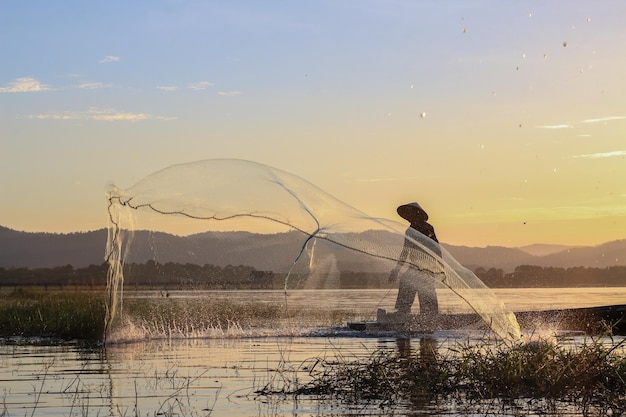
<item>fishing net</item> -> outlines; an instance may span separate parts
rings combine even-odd
[[[514,316],[472,272],[462,266],[442,247],[420,233],[406,233],[407,223],[372,217],[340,201],[309,182],[290,173],[251,161],[216,159],[171,166],[146,177],[128,189],[111,188],[108,195],[110,223],[106,254],[109,265],[107,332],[119,316],[122,304],[124,285],[142,285],[165,290],[184,289],[207,290],[268,290],[301,295],[298,299],[305,299],[308,290],[346,291],[354,289],[372,290],[381,300],[370,308],[374,311],[382,306],[392,310],[399,284],[388,281],[392,270],[401,265],[403,280],[428,281],[442,299],[451,299],[450,306],[441,305],[441,309],[470,311],[479,315],[497,335],[504,338],[519,337],[520,331]],[[400,255],[408,241],[413,249],[411,255],[401,260]]]

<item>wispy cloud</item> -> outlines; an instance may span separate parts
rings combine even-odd
[[[124,121],[133,122],[149,120],[174,120],[176,117],[157,116],[145,113],[141,113],[123,112],[112,109],[106,109],[90,108],[89,110],[81,112],[44,113],[36,115],[30,116],[30,118],[41,120],[83,120],[106,121]]]
[[[603,153],[585,154],[572,156],[575,158],[586,158],[591,159],[606,158],[615,157],[626,156],[626,150],[620,150],[622,151],[601,152]]]
[[[396,182],[409,181],[417,179],[419,177],[409,176],[407,177],[397,177],[375,178],[350,178],[346,179],[347,182],[368,183],[379,183]]]
[[[238,96],[242,94],[242,92],[238,91],[219,91],[218,94],[220,96],[227,96],[229,97]]]
[[[550,125],[536,126],[537,128],[544,129],[568,129],[573,127],[572,125],[566,124],[559,124],[557,125]]]
[[[13,81],[6,87],[0,87],[0,93],[12,93],[33,92],[49,91],[51,88],[46,85],[41,83],[37,80],[33,78],[27,77],[21,77],[23,78],[18,78]]]
[[[111,87],[111,84],[107,84],[98,82],[84,82],[80,84],[79,83],[78,88],[83,89],[91,90]]]
[[[107,63],[116,62],[120,60],[120,58],[119,56],[115,56],[109,55],[98,61],[100,63]]]
[[[207,81],[201,81],[189,84],[185,87],[182,87],[174,85],[160,85],[155,87],[158,89],[164,91],[170,91],[168,92],[177,91],[187,89],[191,90],[200,91],[206,90],[211,88],[215,86],[215,83]],[[233,90],[228,91],[221,91],[217,92],[217,95],[224,96],[237,96],[242,94],[242,91]]]
[[[204,90],[214,86],[214,83],[213,83],[206,81],[203,81],[195,83],[189,85],[188,87],[193,90]]]
[[[563,124],[548,125],[544,125],[536,126],[536,128],[545,129],[566,129],[573,128],[582,124],[586,124],[603,123],[613,121],[626,120],[626,116],[609,116],[607,117],[595,118],[591,118],[583,120],[579,122]]]
[[[597,118],[587,119],[582,121],[582,123],[600,123],[609,121],[624,120],[626,119],[626,116],[609,116],[611,117]]]

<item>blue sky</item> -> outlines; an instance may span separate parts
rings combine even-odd
[[[342,200],[374,216],[395,218],[396,205],[418,199],[429,211],[442,241],[459,244],[511,246],[534,243],[593,244],[625,237],[626,203],[626,111],[624,75],[626,67],[626,2],[482,2],[358,1],[225,2],[182,1],[87,2],[7,1],[0,2],[0,162],[0,224],[20,230],[68,232],[106,227],[105,194],[108,183],[127,188],[146,175],[173,164],[208,158],[238,158],[255,160],[302,176]]]

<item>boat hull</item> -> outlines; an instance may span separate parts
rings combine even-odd
[[[626,304],[583,308],[515,312],[518,321],[523,330],[534,330],[546,328],[557,331],[564,331],[583,332],[587,334],[601,334],[626,335]],[[387,331],[409,333],[428,333],[433,331],[461,329],[483,329],[487,330],[487,326],[477,314],[442,314],[428,317],[419,314],[401,315],[394,313],[388,313],[382,309],[378,309],[376,321],[365,321],[349,322],[348,327],[354,330],[370,332],[382,332]]]

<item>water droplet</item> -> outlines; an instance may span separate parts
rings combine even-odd
[[[425,118],[426,116],[426,112],[421,112],[420,114],[420,118]]]
[[[532,13],[528,13],[528,17],[531,18],[532,18]]]
[[[567,47],[567,42],[563,41],[565,42],[562,43],[563,47]]]
[[[547,59],[548,55],[549,54],[545,54],[543,55],[544,59]]]
[[[586,21],[588,23],[592,20],[589,18],[587,18]]]
[[[414,87],[414,86],[412,83],[410,86],[410,89],[413,89]]]
[[[526,58],[526,54],[524,53],[522,53],[522,58],[525,59]]]

